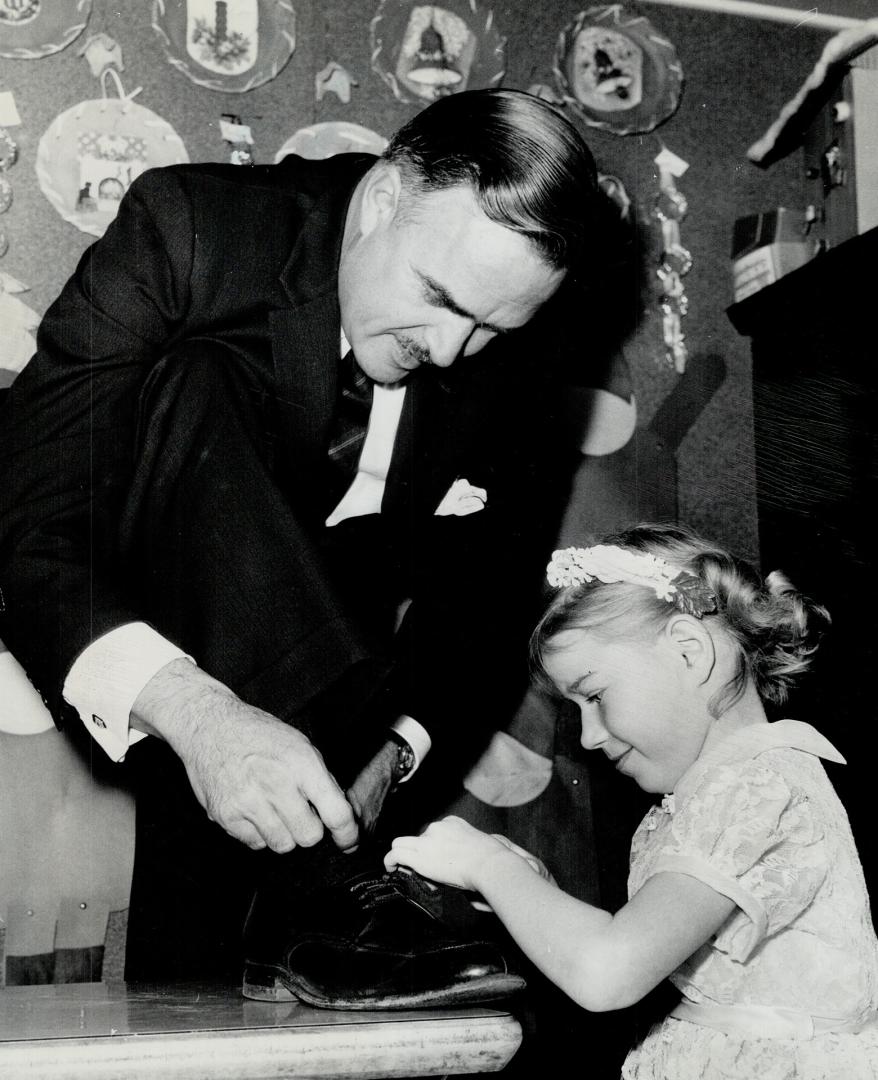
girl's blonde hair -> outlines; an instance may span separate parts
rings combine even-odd
[[[737,661],[735,675],[711,702],[711,711],[718,716],[740,698],[750,680],[764,702],[779,706],[787,700],[792,685],[810,666],[811,658],[830,620],[827,610],[798,592],[783,573],[775,570],[762,580],[752,566],[679,525],[640,525],[605,539],[601,543],[656,556],[677,569],[698,577],[716,597],[717,611],[703,616],[706,624],[720,625],[736,646]],[[532,634],[530,646],[531,663],[537,680],[545,683],[544,657],[552,651],[552,640],[563,631],[577,629],[592,631],[605,638],[647,639],[655,635],[677,610],[673,603],[657,598],[652,589],[625,582],[609,584],[596,580],[563,588],[554,596]]]

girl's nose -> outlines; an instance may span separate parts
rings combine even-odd
[[[587,750],[598,749],[607,739],[609,733],[591,709],[587,711],[584,707],[581,711],[581,735],[580,742],[583,748]]]

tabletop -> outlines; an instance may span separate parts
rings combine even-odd
[[[174,1080],[279,1080],[283,1078],[382,1078],[456,1075],[498,1071],[507,1064],[521,1042],[521,1028],[514,1016],[501,1008],[466,1008],[360,1012],[316,1009],[300,1003],[264,1003],[244,999],[237,989],[207,985],[152,986],[117,983],[16,986],[0,990],[0,1076],[24,1080],[138,1080],[156,1077]]]

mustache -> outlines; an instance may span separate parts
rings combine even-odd
[[[398,341],[402,355],[404,360],[412,361],[420,365],[430,365],[432,361],[429,350],[421,345],[413,339],[408,337],[399,337]]]

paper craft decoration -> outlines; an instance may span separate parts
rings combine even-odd
[[[93,0],[0,0],[0,56],[18,59],[36,59],[58,52],[70,44],[86,27]]]
[[[152,25],[164,48],[168,61],[195,83],[213,90],[232,93],[246,92],[273,79],[289,60],[295,48],[295,11],[289,0],[153,0]]]
[[[645,18],[628,14],[620,4],[585,9],[559,35],[554,67],[556,81],[565,103],[571,105],[587,124],[621,135],[652,130],[671,116],[677,108],[684,75],[673,45]]]
[[[349,103],[351,98],[351,88],[359,85],[347,69],[334,60],[328,62],[315,77],[315,97],[318,102],[323,100],[326,93],[333,92],[343,104]]]
[[[387,146],[388,140],[374,131],[354,123],[343,121],[328,121],[299,129],[282,145],[275,155],[275,164],[289,154],[296,154],[302,157],[316,160],[327,158],[339,153],[359,152],[380,155]]]
[[[39,141],[35,171],[41,188],[60,216],[93,236],[101,236],[115,216],[121,199],[134,179],[148,168],[188,162],[189,158],[181,139],[169,124],[152,111],[131,101],[141,88],[125,95],[118,75],[113,68],[106,68],[101,80],[104,97],[81,102],[57,116]],[[113,79],[119,98],[107,97],[107,77]]]
[[[499,85],[505,72],[505,39],[495,30],[492,10],[481,10],[475,0],[448,0],[440,5],[413,4],[410,0],[383,0],[370,25],[373,69],[401,101],[429,102],[456,92]]]
[[[121,48],[117,41],[104,32],[100,32],[89,36],[83,45],[78,51],[78,55],[84,57],[88,63],[91,74],[96,78],[100,78],[105,68],[112,65],[120,72],[125,70]]]

